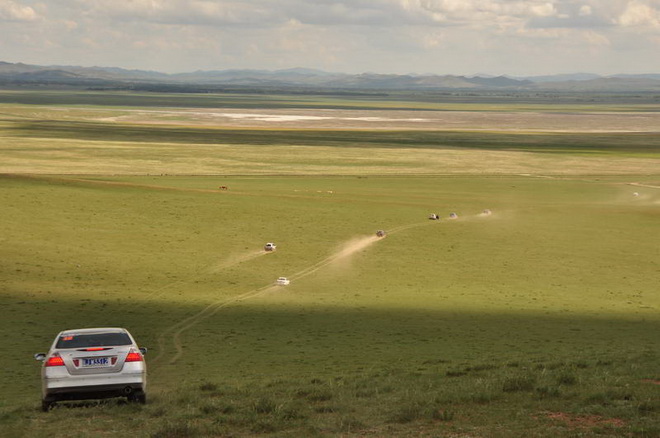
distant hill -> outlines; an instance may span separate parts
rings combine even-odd
[[[35,66],[18,63],[14,64],[0,61],[0,74],[13,74],[11,73],[18,74],[28,72],[44,70],[49,68],[45,67]]]
[[[653,79],[660,80],[660,74],[617,74],[619,75],[615,75],[612,77],[628,79],[626,78],[641,79]]]
[[[411,74],[406,75],[369,73],[355,74],[336,73],[304,68],[295,68],[279,70],[240,70],[236,69],[169,74],[153,71],[123,69],[115,67],[42,66],[19,63],[0,62],[0,86],[62,85],[67,86],[94,86],[145,89],[207,91],[220,87],[283,88],[330,90],[486,90],[585,92],[605,92],[660,91],[660,74],[618,75],[607,77],[586,73],[525,77],[478,75],[470,77],[453,75]]]
[[[619,92],[652,91],[660,92],[660,80],[656,79],[636,78],[606,77],[608,78],[599,78],[580,81],[575,80],[556,82],[544,82],[541,87],[546,90],[562,91],[567,92],[610,92],[614,91]]]
[[[50,69],[46,70],[39,70],[17,73],[13,76],[18,80],[29,81],[57,81],[82,80],[86,79],[85,76],[79,75],[73,72],[64,70],[54,69]]]
[[[562,74],[539,76],[535,76],[524,78],[531,81],[535,83],[555,82],[576,81],[582,81],[596,79],[600,78],[601,76],[595,74],[587,73],[575,73],[573,74]]]

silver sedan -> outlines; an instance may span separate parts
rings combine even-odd
[[[63,400],[77,400],[116,397],[125,397],[130,401],[146,403],[146,366],[143,355],[146,354],[146,348],[139,348],[129,332],[122,328],[88,328],[63,331],[57,335],[48,353],[36,353],[35,360],[43,361],[42,372],[42,409],[47,412],[55,402]]]

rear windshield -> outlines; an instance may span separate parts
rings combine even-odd
[[[56,348],[81,348],[92,347],[115,346],[131,345],[132,342],[127,333],[119,332],[115,332],[113,333],[105,333],[64,335],[60,336],[56,344]]]

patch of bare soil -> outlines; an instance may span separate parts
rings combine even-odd
[[[195,108],[176,110],[125,110],[121,116],[94,118],[99,121],[202,126],[214,126],[230,128],[342,129],[430,130],[521,131],[552,132],[657,132],[660,125],[660,113],[575,112],[567,113],[484,111],[437,111],[371,110],[301,109],[221,110]]]
[[[596,427],[609,426],[619,428],[625,426],[625,422],[623,420],[616,418],[607,418],[596,415],[576,415],[560,412],[545,412],[543,415],[547,418],[555,421],[565,423],[569,428],[576,429],[592,428]]]

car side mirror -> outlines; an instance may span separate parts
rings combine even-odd
[[[142,355],[146,355],[146,354],[148,350],[146,347],[140,347],[139,350],[142,354]]]
[[[38,353],[34,355],[35,360],[40,361],[44,361],[46,357],[46,354],[44,353]]]

